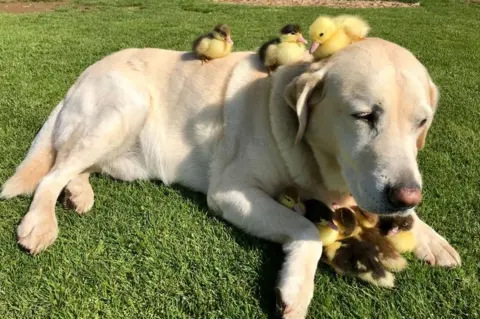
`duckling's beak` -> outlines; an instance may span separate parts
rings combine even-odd
[[[306,41],[302,34],[298,34],[297,41],[298,42],[306,44],[308,43],[307,40]]]
[[[318,48],[319,44],[318,42],[312,42],[312,43],[309,50],[310,54],[313,54],[316,50]]]
[[[398,233],[399,229],[397,226],[395,227],[394,227],[388,231],[388,236],[394,235]]]
[[[231,38],[230,35],[227,35],[226,40],[228,44],[233,44],[234,43]]]

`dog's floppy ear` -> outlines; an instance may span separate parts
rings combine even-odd
[[[284,95],[287,104],[296,112],[299,123],[295,141],[296,144],[303,136],[306,129],[308,118],[308,106],[320,102],[320,100],[311,100],[313,92],[318,88],[323,85],[323,81],[327,72],[328,66],[327,64],[323,64],[321,68],[313,72],[307,72],[294,78],[286,87]],[[321,94],[317,96],[321,96]]]
[[[433,83],[431,79],[429,79],[429,101],[433,111],[433,114],[435,114],[438,104],[439,96],[439,92],[437,86]],[[433,115],[432,117],[425,125],[425,126],[420,134],[417,139],[417,149],[420,150],[425,146],[425,143],[428,130],[431,125],[433,120]]]

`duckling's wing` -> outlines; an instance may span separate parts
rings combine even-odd
[[[359,226],[357,220],[355,213],[351,208],[344,207],[339,209],[335,210],[334,218],[343,228],[343,236],[350,236],[357,228]]]
[[[378,251],[378,257],[381,263],[388,269],[394,271],[398,271],[402,270],[407,266],[407,262],[400,254],[390,242],[386,237],[382,236],[377,228],[364,228],[360,236],[363,241],[368,242],[374,245]]]
[[[199,55],[203,55],[208,49],[210,44],[210,40],[214,37],[213,36],[212,34],[206,34],[208,35],[203,35],[197,38],[193,43],[192,47],[192,51],[193,51]]]
[[[355,238],[350,238],[342,241],[342,245],[337,251],[335,256],[332,261],[335,268],[341,269],[346,273],[352,276],[357,277],[372,284],[383,287],[394,287],[394,277],[382,264],[379,259],[379,254],[372,243]]]
[[[348,36],[354,40],[358,40],[366,37],[370,31],[370,27],[368,23],[360,17],[354,16],[345,15],[343,16],[339,16],[337,22],[341,26],[342,26],[345,32]]]
[[[267,56],[272,54],[272,50],[274,46],[280,43],[280,39],[278,38],[276,38],[266,42],[259,48],[258,53],[261,62],[265,64],[266,60],[267,60]]]

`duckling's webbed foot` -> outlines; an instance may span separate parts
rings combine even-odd
[[[201,58],[202,62],[202,66],[204,63],[207,63],[211,60],[206,57],[203,57]]]

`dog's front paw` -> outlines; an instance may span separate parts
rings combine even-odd
[[[18,243],[26,249],[33,255],[37,254],[52,244],[56,239],[58,235],[58,228],[56,219],[54,214],[33,211],[29,211],[24,217],[17,230],[18,239]]]
[[[461,265],[461,259],[458,253],[444,238],[437,233],[429,226],[419,219],[415,222],[419,225],[416,225],[414,230],[416,235],[417,245],[414,252],[417,258],[425,261],[431,265],[435,265],[447,267],[455,267]]]
[[[302,319],[306,317],[309,305],[313,296],[314,288],[314,279],[316,268],[322,252],[322,245],[320,241],[300,241],[284,245],[284,250],[287,255],[281,271],[276,291],[277,303],[277,316],[286,319]]]
[[[302,283],[298,282],[297,283],[289,282],[288,284],[280,286],[276,288],[276,305],[277,303],[276,311],[278,317],[286,319],[302,319],[306,317],[308,307],[313,296],[314,284],[313,279],[311,282],[303,281]]]

